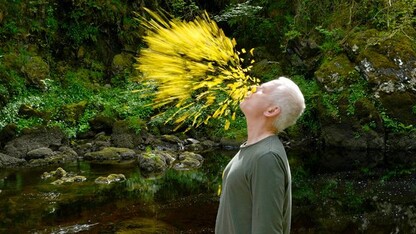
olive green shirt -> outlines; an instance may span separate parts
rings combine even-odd
[[[290,232],[291,218],[291,178],[290,169],[286,154],[283,145],[277,136],[271,136],[251,145],[242,145],[239,151],[233,158],[226,167],[223,174],[222,188],[219,207],[216,221],[215,234],[265,234],[282,233],[286,234]]]

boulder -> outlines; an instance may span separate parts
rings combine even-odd
[[[122,121],[118,121],[114,123],[111,136],[111,140],[114,146],[119,147],[126,148],[130,148],[132,149],[143,143],[143,140],[141,135],[136,133],[130,126],[128,121],[124,120]]]
[[[12,168],[26,165],[27,163],[27,161],[26,160],[13,157],[10,156],[5,154],[0,153],[0,168]]]
[[[106,177],[105,176],[101,176],[95,179],[95,183],[100,184],[110,184],[116,182],[121,182],[126,181],[126,179],[125,175],[121,174],[111,174]]]
[[[21,70],[26,77],[29,84],[32,84],[44,89],[46,88],[44,81],[45,79],[49,77],[50,70],[49,67],[48,63],[47,63],[39,56],[34,56],[29,58],[27,62],[22,66]]]
[[[33,167],[42,166],[57,165],[72,162],[76,160],[77,160],[78,154],[71,148],[67,146],[61,146],[58,151],[54,151],[49,155],[45,157],[35,158],[30,160],[29,162],[29,166]]]
[[[28,152],[25,158],[27,160],[35,159],[44,158],[51,156],[53,154],[53,150],[47,147],[43,147],[39,148],[32,150]]]
[[[136,154],[134,150],[126,148],[108,147],[106,147],[99,151],[91,152],[85,154],[84,157],[85,160],[96,160],[101,161],[106,160],[122,160],[131,159],[135,158]]]
[[[85,176],[75,175],[73,173],[69,173],[62,168],[60,167],[58,167],[55,171],[45,172],[41,175],[41,179],[46,180],[53,179],[54,181],[50,183],[54,185],[60,185],[65,183],[82,182],[86,181],[86,177]]]
[[[204,159],[200,154],[195,154],[197,153],[191,152],[186,151],[182,153],[178,156],[179,162],[174,165],[174,168],[178,170],[184,170],[188,169],[197,168],[201,166]]]
[[[20,136],[10,141],[5,145],[4,149],[6,153],[10,156],[18,158],[25,158],[28,152],[32,150],[44,147],[53,148],[58,148],[62,145],[64,140],[65,140],[65,136],[63,132],[58,128],[46,128],[42,127],[44,128],[33,129],[26,131]]]
[[[167,169],[168,165],[166,158],[166,156],[167,152],[156,150],[150,150],[140,154],[139,156],[138,163],[139,161],[139,166],[143,171],[148,173],[155,172],[162,172]]]

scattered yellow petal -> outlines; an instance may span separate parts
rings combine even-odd
[[[151,19],[138,16],[141,24],[147,31],[143,39],[148,47],[142,49],[134,67],[141,72],[141,81],[150,83],[157,87],[154,93],[153,108],[159,108],[165,106],[174,106],[179,109],[167,118],[167,122],[172,121],[180,126],[188,120],[193,127],[208,123],[210,118],[224,118],[226,130],[230,125],[230,119],[235,121],[235,111],[239,108],[239,104],[244,98],[250,86],[259,84],[259,80],[251,77],[247,74],[251,70],[251,66],[243,68],[244,59],[239,57],[240,52],[235,49],[237,40],[228,38],[218,26],[215,21],[211,20],[206,12],[192,21],[181,21],[177,19],[171,19],[145,8]],[[246,53],[246,49],[242,48],[241,53]],[[253,56],[253,48],[249,52]]]

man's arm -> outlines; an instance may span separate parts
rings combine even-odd
[[[251,181],[252,197],[252,233],[259,234],[283,233],[283,221],[284,203],[286,187],[286,178],[287,172],[281,158],[271,153],[269,153],[260,157],[257,161],[256,165],[254,165]]]

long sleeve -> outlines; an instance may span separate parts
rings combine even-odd
[[[252,234],[264,234],[283,233],[285,229],[285,199],[287,187],[288,185],[287,170],[283,161],[279,156],[269,152],[259,158],[253,168],[253,172],[251,177],[252,199]]]

